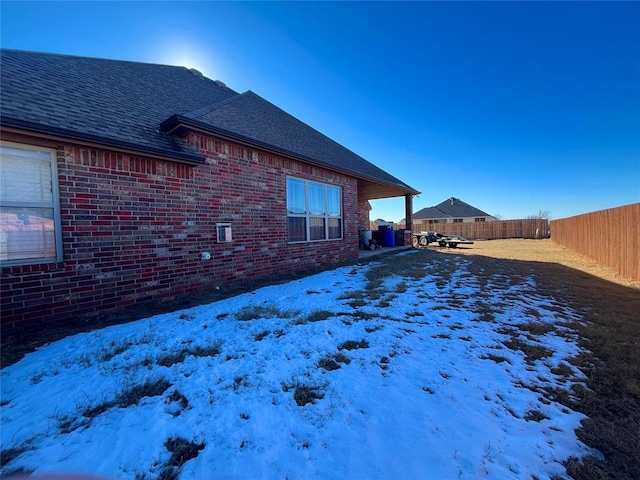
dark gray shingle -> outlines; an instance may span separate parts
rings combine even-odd
[[[0,113],[4,124],[15,122],[56,130],[60,133],[68,132],[83,136],[93,136],[112,142],[126,142],[143,148],[171,153],[193,154],[184,150],[184,146],[173,137],[158,131],[159,124],[172,114],[187,112],[236,95],[237,93],[183,67],[170,66],[10,50],[0,50]]]
[[[171,118],[190,119],[214,131],[223,131],[233,138],[253,142],[316,164],[352,174],[357,177],[392,186],[408,193],[419,193],[406,184],[250,91],[242,94],[183,67],[2,49],[0,53],[0,120],[2,124],[34,131],[42,131],[72,138],[90,138],[108,145],[125,145],[143,152],[154,152],[194,160],[200,158],[181,139],[161,130],[159,125]]]
[[[413,220],[430,219],[454,218],[475,217],[488,217],[490,215],[454,197],[448,199],[433,207],[424,208],[413,214]]]
[[[233,132],[241,136],[308,160],[356,175],[378,180],[404,188],[411,189],[407,185],[348,149],[269,102],[253,92],[249,91],[240,95],[223,101],[218,104],[185,114],[184,116],[227,131]]]

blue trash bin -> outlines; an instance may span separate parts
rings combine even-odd
[[[395,245],[395,234],[394,230],[390,229],[383,229],[382,232],[382,246],[385,247],[394,247]]]

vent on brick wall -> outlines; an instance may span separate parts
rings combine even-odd
[[[217,242],[219,243],[232,242],[232,231],[230,223],[216,223],[217,238]]]

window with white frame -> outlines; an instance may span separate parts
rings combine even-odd
[[[1,142],[0,147],[0,260],[3,265],[29,264],[62,261],[63,256],[56,160],[56,155],[54,150],[39,147]]]
[[[342,214],[341,187],[289,177],[287,183],[288,241],[296,242],[342,239]]]

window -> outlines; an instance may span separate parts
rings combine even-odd
[[[2,142],[0,146],[0,260],[4,265],[19,264],[29,264],[62,261],[62,243],[57,174],[55,150]]]
[[[342,238],[342,221],[341,188],[335,186],[289,177],[287,183],[288,241],[295,242],[329,240]]]
[[[463,219],[453,219],[453,223],[463,223]]]
[[[474,219],[475,222],[485,222],[486,220],[486,218],[484,217],[479,217]]]

